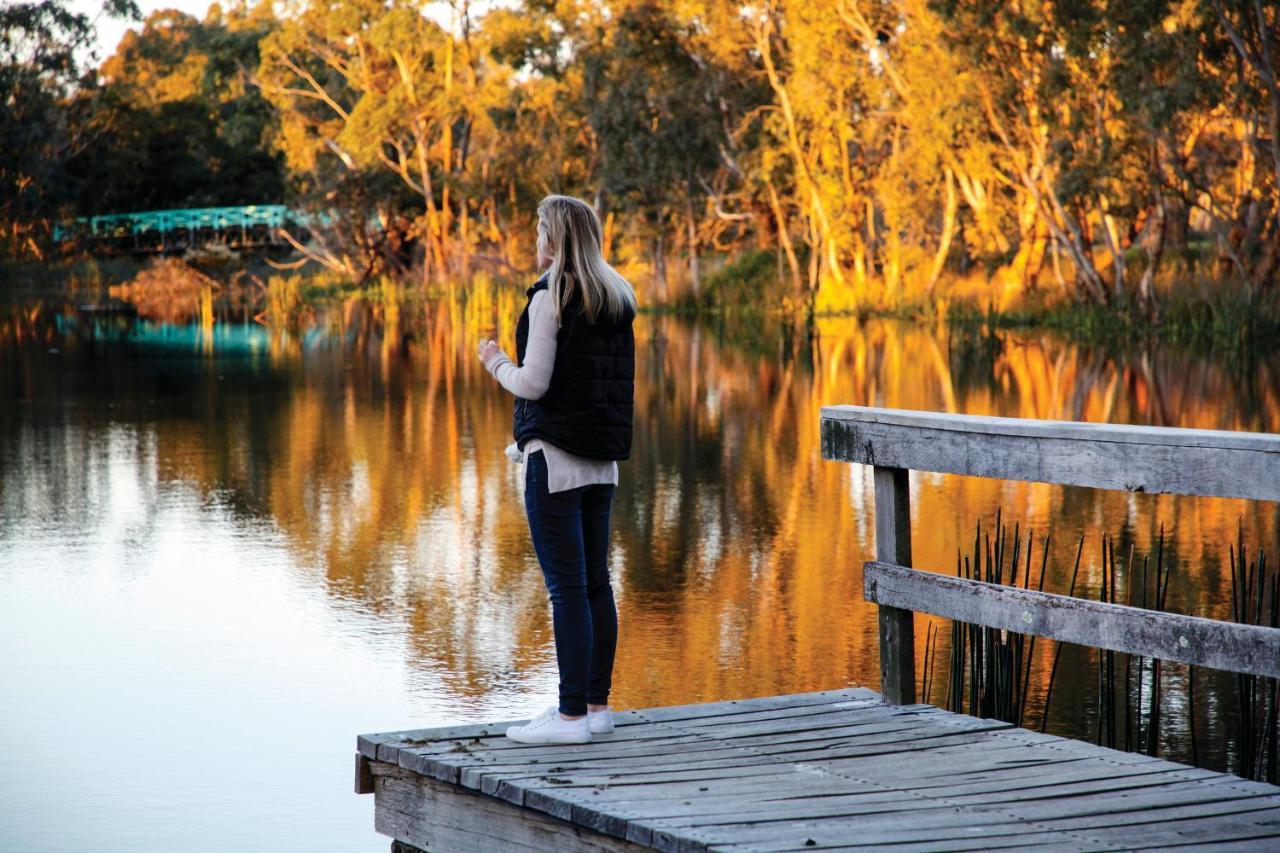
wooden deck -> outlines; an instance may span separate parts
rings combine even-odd
[[[647,847],[677,851],[725,850],[764,851],[883,847],[905,850],[1053,849],[1105,850],[1194,846],[1280,850],[1280,788],[1132,753],[1123,753],[920,705],[889,705],[870,689],[851,689],[629,711],[616,714],[617,731],[581,746],[527,746],[505,739],[506,722],[360,736],[358,740],[356,791],[376,794],[375,828],[395,839],[397,850],[620,850]]]

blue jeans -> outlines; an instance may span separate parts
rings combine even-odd
[[[587,704],[607,704],[617,637],[617,616],[608,570],[610,516],[614,485],[594,484],[549,494],[545,456],[537,450],[526,459],[525,505],[532,539],[551,601],[556,652],[559,674],[559,712],[572,717],[587,713]]]

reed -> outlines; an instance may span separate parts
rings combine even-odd
[[[920,694],[922,702],[929,703],[934,682],[934,665],[937,649],[938,626],[932,622],[927,626],[926,635],[926,642],[924,654],[924,663],[921,673],[921,685]]]
[[[1047,686],[1041,721],[1041,733],[1046,731],[1053,690],[1059,665],[1062,648],[1062,643],[1056,643],[1054,657]],[[1074,596],[1084,544],[1084,535],[1082,531],[1079,540],[1068,596]]]
[[[952,622],[949,667],[949,681],[946,697],[948,710],[1019,724],[1024,717],[1031,662],[1026,635],[959,622]],[[1020,569],[1023,588],[1029,588],[1035,543],[1033,534],[1028,533],[1024,552],[1019,522],[1011,530],[1001,522],[1001,513],[998,509],[993,531],[984,531],[980,518],[976,525],[972,555],[957,553],[956,576],[1018,587]],[[1045,539],[1038,586],[1043,587],[1049,540]],[[925,652],[936,654],[936,631]]]
[[[1027,709],[1036,637],[952,621],[945,704],[948,710],[1022,725]],[[1093,736],[1098,745],[1159,756],[1165,701],[1161,660],[1096,649],[1097,705]],[[1236,678],[1238,776],[1276,784],[1280,760],[1280,679],[1241,675]],[[1140,571],[1134,571],[1139,557],[1132,542],[1120,555],[1115,536],[1101,536],[1099,601],[1165,611],[1174,563],[1166,550],[1164,525],[1160,524],[1153,554],[1142,555]],[[1035,535],[1028,532],[1024,545],[1019,522],[1009,529],[998,509],[992,530],[984,530],[981,519],[976,523],[971,553],[956,552],[956,576],[1031,589]],[[1234,620],[1280,628],[1280,567],[1271,565],[1263,551],[1250,558],[1241,533],[1228,548]],[[927,627],[922,692],[925,702],[937,691],[935,666],[941,630],[933,622]],[[1187,687],[1188,723],[1192,763],[1199,767],[1200,755],[1195,709],[1196,668],[1189,665]],[[1055,647],[1041,711],[1040,732],[1047,731],[1063,644]],[[1085,542],[1084,532],[1079,537],[1067,596],[1076,594]],[[1037,590],[1044,591],[1051,537],[1046,535],[1041,550]]]
[[[1238,730],[1239,775],[1245,778],[1277,783],[1277,703],[1280,698],[1277,691],[1277,679],[1238,674],[1236,678],[1238,709]],[[1228,547],[1232,595],[1233,620],[1242,623],[1280,627],[1280,572],[1269,566],[1265,552],[1261,548],[1251,562],[1248,557],[1241,524],[1235,546]]]
[[[1152,756],[1159,755],[1159,739],[1161,715],[1162,686],[1161,679],[1161,660],[1151,659],[1151,682],[1146,744],[1145,753]],[[1167,596],[1170,567],[1165,565],[1164,528],[1162,523],[1159,529],[1154,579],[1155,585],[1153,601],[1155,610],[1164,611]],[[1144,602],[1146,591],[1144,587]]]

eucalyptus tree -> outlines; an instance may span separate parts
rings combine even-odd
[[[45,255],[53,221],[73,200],[73,188],[66,171],[66,162],[94,141],[86,115],[90,105],[87,99],[71,100],[79,89],[93,86],[92,72],[94,20],[88,12],[75,11],[66,0],[38,0],[0,4],[0,252],[11,256],[40,258]],[[118,17],[138,17],[134,0],[107,0],[96,14]]]
[[[1218,225],[1217,244],[1255,291],[1272,288],[1280,278],[1280,10],[1276,3],[1259,0],[1208,0],[1199,7],[1220,29],[1218,57],[1222,55],[1221,42],[1229,43],[1236,62],[1215,64],[1237,124],[1238,155],[1234,196],[1225,211],[1221,206],[1208,212]]]
[[[262,42],[258,83],[281,117],[278,144],[292,167],[313,190],[326,187],[328,196],[342,180],[376,181],[379,171],[395,176],[415,198],[413,232],[423,246],[423,278],[442,279],[452,272],[466,272],[475,238],[472,229],[476,173],[484,170],[471,156],[477,141],[493,131],[488,105],[506,94],[494,88],[474,43],[473,23],[468,6],[456,7],[447,27],[425,15],[418,4],[401,0],[312,0],[286,9],[280,28]],[[372,215],[384,229],[402,208],[393,195],[376,201]],[[347,230],[354,238],[363,233],[362,215]],[[350,268],[351,261],[323,255],[330,264]]]
[[[604,205],[615,206],[640,217],[649,235],[653,275],[659,299],[667,296],[667,237],[682,226],[694,295],[700,287],[698,220],[711,176],[720,168],[720,149],[725,139],[718,100],[719,78],[710,58],[692,50],[692,28],[655,4],[628,5],[586,44],[581,54],[586,114],[600,147],[599,182]]]
[[[280,157],[263,144],[274,125],[275,115],[249,79],[258,64],[257,44],[276,24],[270,7],[263,3],[256,7],[236,6],[224,11],[215,5],[203,21],[173,9],[150,13],[140,29],[127,31],[112,55],[98,69],[98,86],[84,97],[92,98],[91,121],[96,143],[72,161],[81,215],[177,207],[281,203],[284,191],[284,169]]]

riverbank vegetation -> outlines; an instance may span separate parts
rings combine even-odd
[[[645,303],[703,310],[745,305],[794,313],[978,310],[1000,318],[1110,315],[1160,321],[1182,303],[1216,319],[1229,310],[1275,317],[1280,254],[1280,10],[1257,0],[1155,0],[1118,5],[1095,2],[994,3],[983,0],[832,0],[749,4],[527,0],[502,7],[343,0],[214,5],[203,20],[176,11],[154,12],[101,63],[83,60],[93,24],[58,0],[37,0],[0,9],[0,90],[8,104],[0,154],[0,251],[13,258],[53,258],[53,225],[71,216],[171,207],[286,202],[323,220],[297,240],[294,266],[319,267],[358,286],[386,278],[414,287],[466,289],[474,275],[523,277],[531,266],[535,202],[553,191],[590,197],[601,212],[609,255],[637,284]],[[109,11],[129,15],[132,4],[114,0]]]

